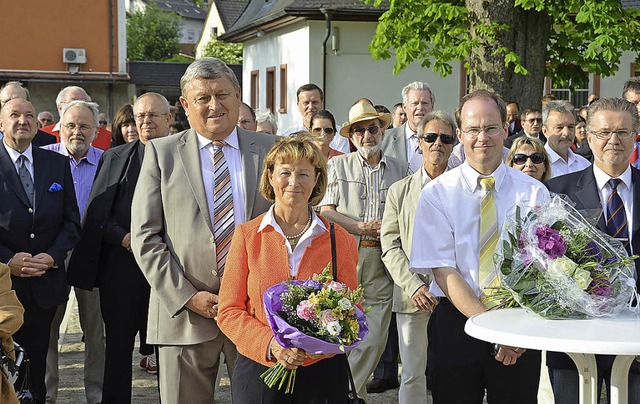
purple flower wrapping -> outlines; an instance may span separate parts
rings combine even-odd
[[[269,324],[273,332],[276,341],[286,348],[296,348],[301,349],[310,354],[342,354],[350,351],[360,344],[367,334],[368,330],[364,313],[356,306],[356,313],[360,329],[358,335],[359,339],[353,344],[349,346],[344,346],[344,351],[340,349],[340,344],[331,343],[305,334],[289,324],[279,316],[278,311],[282,310],[283,304],[279,297],[287,290],[287,284],[283,282],[268,288],[264,293],[264,302],[266,317]],[[320,287],[320,284],[314,281],[293,280],[288,282],[299,285],[311,286],[308,282],[313,282]]]

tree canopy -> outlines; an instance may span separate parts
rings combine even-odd
[[[212,36],[210,41],[206,45],[202,53],[202,57],[215,57],[220,59],[227,64],[242,64],[243,47],[243,43],[232,43],[219,40],[213,36]]]
[[[526,107],[539,107],[539,99],[542,94],[545,76],[563,87],[569,83],[581,85],[588,83],[588,74],[593,73],[608,76],[616,72],[623,51],[640,49],[640,10],[633,8],[624,9],[618,0],[388,0],[389,10],[382,15],[369,49],[374,58],[388,59],[395,55],[394,73],[398,73],[414,61],[445,76],[452,73],[451,61],[463,61],[470,76],[470,89],[485,88],[496,92],[507,100],[518,100]],[[379,7],[383,0],[360,0]]]
[[[161,10],[155,3],[151,2],[147,6],[143,12],[139,10],[132,12],[127,20],[127,57],[131,60],[156,61],[164,61],[179,53],[179,41],[182,24],[181,18],[175,13]]]

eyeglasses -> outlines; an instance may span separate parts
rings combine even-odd
[[[527,160],[530,159],[534,164],[538,164],[542,163],[546,160],[546,156],[541,152],[537,152],[530,155],[528,155],[521,153],[515,154],[513,157],[513,163],[517,165],[522,165],[526,164]]]
[[[159,118],[160,116],[164,116],[168,114],[166,113],[162,113],[160,114],[151,112],[149,113],[142,113],[134,115],[135,120],[138,121],[144,121],[147,117],[151,120],[155,120]]]
[[[480,128],[470,128],[461,132],[471,138],[477,138],[482,131],[488,136],[495,136],[500,134],[502,128],[499,126],[488,126]]]
[[[90,130],[95,127],[85,124],[77,125],[74,123],[69,123],[60,125],[71,131],[76,131],[74,130],[78,129],[82,132],[86,132]]]
[[[323,133],[326,135],[330,136],[334,134],[335,132],[335,130],[333,128],[329,127],[324,128],[318,127],[316,127],[312,129],[312,133],[316,134],[320,134]]]
[[[542,118],[530,118],[525,120],[528,122],[531,123],[542,123]]]
[[[99,124],[102,125],[107,125],[107,121],[99,121]]]
[[[455,143],[455,136],[447,134],[430,133],[426,133],[420,136],[424,141],[428,143],[432,143],[436,142],[437,138],[440,137],[440,141],[445,144],[451,144]]]
[[[357,133],[361,136],[364,136],[365,131],[368,131],[371,135],[375,135],[379,132],[380,127],[376,125],[368,125],[370,126],[366,127],[355,128],[351,130],[351,133]]]
[[[612,131],[606,130],[599,131],[590,131],[591,134],[595,135],[598,139],[603,140],[607,140],[611,138],[615,133],[619,139],[628,139],[634,136],[634,132],[625,130]]]

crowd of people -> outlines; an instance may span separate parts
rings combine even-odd
[[[324,106],[324,91],[314,83],[301,86],[296,93],[300,123],[280,130],[273,115],[242,102],[238,79],[225,63],[212,57],[193,61],[181,79],[181,103],[190,128],[182,131],[165,96],[148,92],[118,109],[108,131],[108,119],[81,86],[64,87],[57,96],[58,123],[51,112],[34,110],[28,90],[17,81],[0,88],[0,201],[0,336],[4,350],[11,353],[12,335],[29,356],[31,389],[37,403],[56,403],[58,384],[58,334],[71,286],[76,293],[85,349],[84,382],[87,403],[131,403],[132,363],[136,335],[140,335],[141,368],[157,375],[162,403],[212,403],[222,354],[231,380],[232,397],[235,403],[337,403],[346,401],[350,371],[359,397],[399,387],[398,401],[403,404],[425,402],[429,389],[435,403],[481,403],[486,393],[489,403],[536,403],[542,353],[520,347],[498,346],[469,337],[463,330],[466,318],[487,310],[481,299],[491,278],[497,235],[514,205],[526,210],[550,198],[550,192],[565,194],[579,209],[602,210],[599,229],[611,233],[607,224],[615,214],[626,218],[614,237],[626,239],[629,253],[640,254],[640,201],[636,135],[639,129],[640,79],[628,80],[621,98],[590,99],[577,115],[569,102],[544,96],[541,109],[519,110],[519,104],[482,89],[463,96],[453,115],[437,109],[435,96],[427,83],[414,81],[398,92],[402,100],[390,109],[364,98],[354,101],[342,126]],[[331,261],[330,223],[336,223],[337,280],[352,288],[362,284],[369,334],[349,355],[318,355],[278,344],[264,314],[263,292],[286,279],[310,279]],[[548,353],[547,364],[556,403],[578,403],[578,372],[564,353]],[[260,375],[276,362],[298,371],[295,392],[289,395],[262,382]],[[640,368],[635,363],[629,372],[629,402],[640,403]],[[598,381],[607,385],[613,359],[598,356]],[[6,378],[0,386],[3,402],[17,402]],[[26,372],[21,372],[15,385],[19,390]],[[610,210],[612,200],[625,209]],[[399,381],[398,357],[403,365]]]

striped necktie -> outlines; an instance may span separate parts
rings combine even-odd
[[[621,182],[621,180],[617,178],[611,178],[608,182],[611,189],[611,193],[607,201],[606,210],[607,208],[607,219],[606,223],[607,233],[614,238],[625,239],[622,244],[626,247],[628,243],[628,227],[625,209],[621,198],[617,191],[617,188]]]
[[[214,216],[213,220],[214,236],[216,247],[216,259],[219,276],[222,276],[230,246],[234,228],[233,197],[229,169],[223,151],[224,142],[220,141],[213,141],[214,175]]]
[[[495,202],[491,191],[495,188],[495,180],[492,176],[484,178],[479,178],[479,183],[483,190],[484,194],[481,203],[480,228],[479,235],[480,256],[479,265],[479,287],[482,293],[480,300],[484,303],[485,298],[492,293],[484,289],[494,284],[497,279],[493,257],[498,241],[498,231],[497,212]]]
[[[29,203],[33,208],[34,200],[34,186],[32,178],[30,173],[26,165],[28,158],[24,155],[20,155],[18,159],[19,161],[19,176]]]

